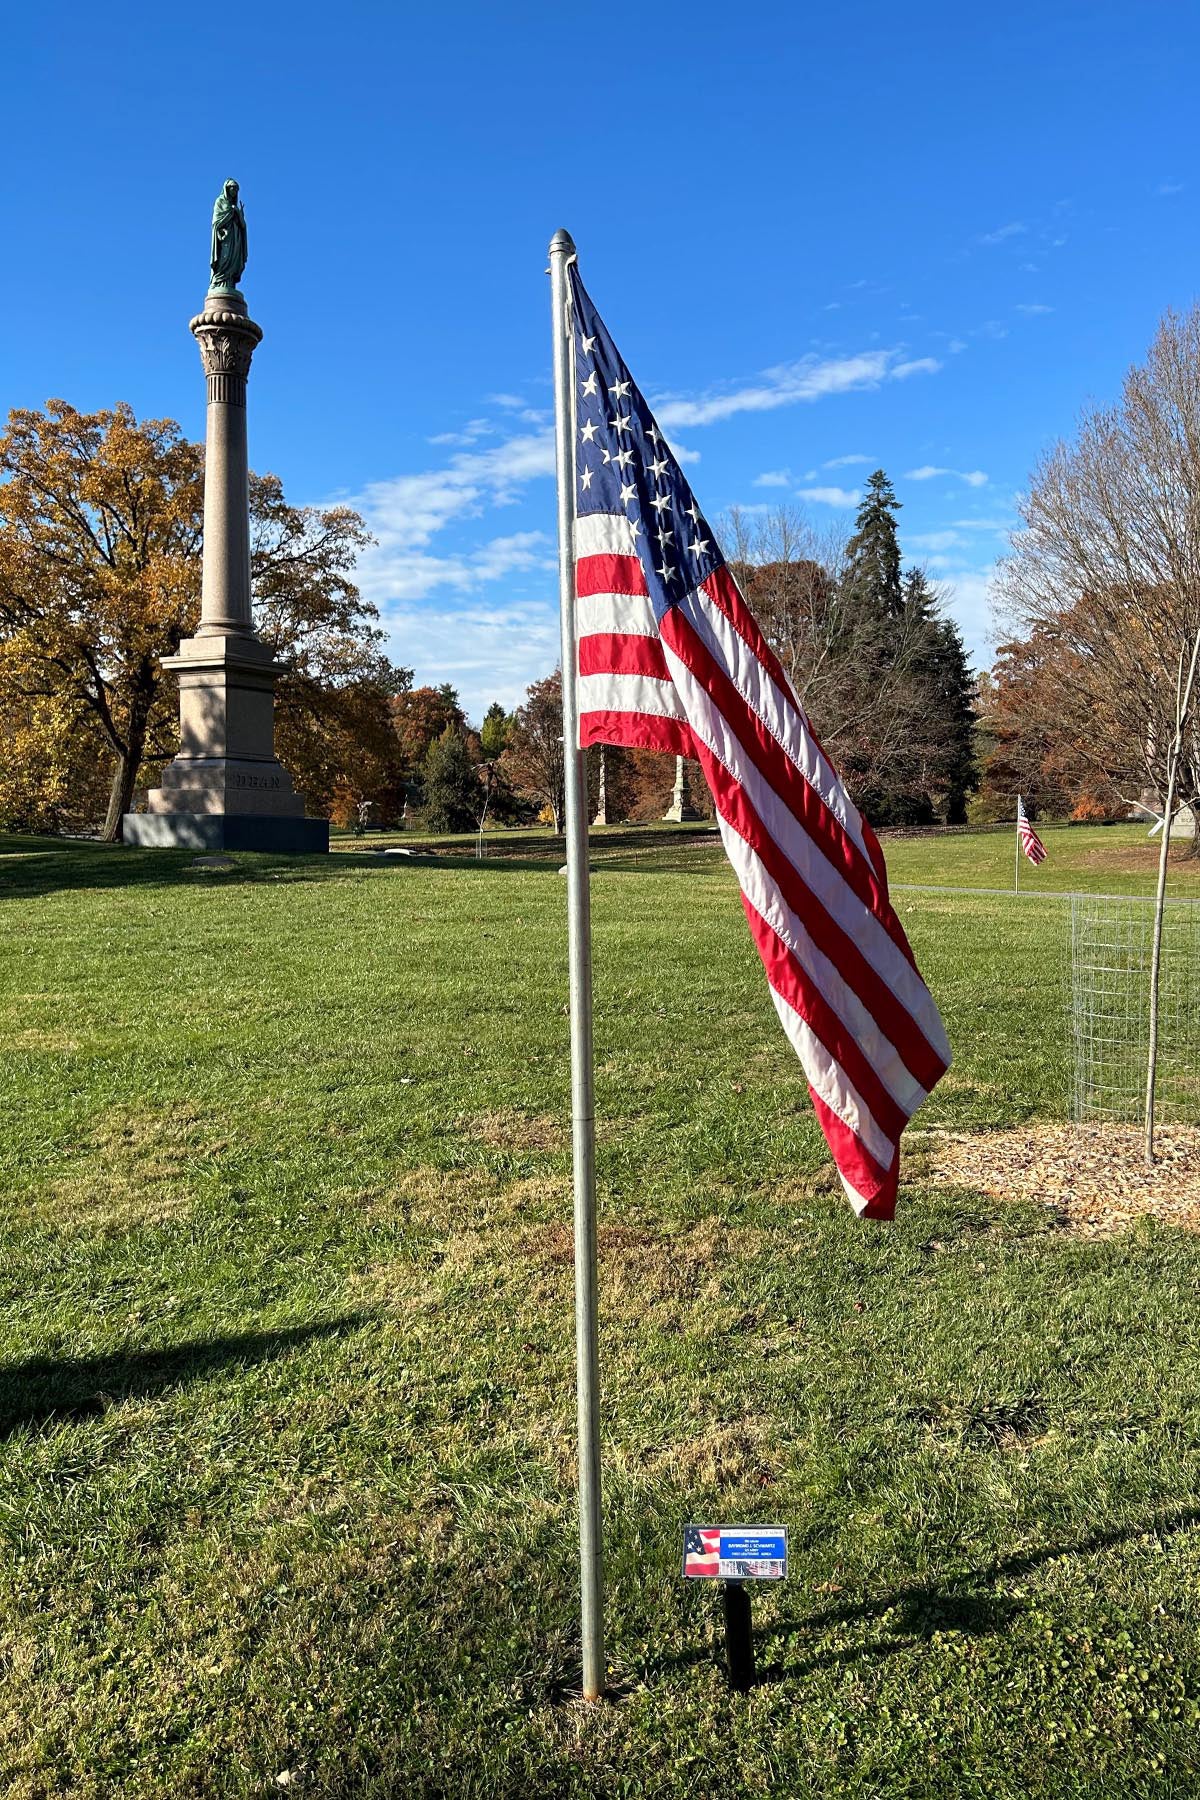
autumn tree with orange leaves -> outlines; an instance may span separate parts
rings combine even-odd
[[[0,439],[0,720],[7,748],[0,774],[0,819],[33,827],[103,816],[102,836],[115,841],[141,773],[173,757],[177,746],[177,690],[161,666],[198,623],[203,505],[203,453],[170,419],[138,421],[127,404],[85,415],[57,399],[44,412],[14,411]],[[409,678],[383,658],[373,609],[363,603],[351,579],[355,558],[368,534],[351,508],[295,508],[285,500],[278,478],[251,476],[252,570],[257,622],[264,639],[290,668],[279,694],[281,755],[318,810],[347,765],[362,762],[355,719],[371,715],[375,779],[391,779],[388,700]]]

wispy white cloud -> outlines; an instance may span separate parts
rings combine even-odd
[[[813,486],[800,488],[796,491],[802,498],[818,504],[841,508],[848,508],[857,505],[861,497],[860,490],[848,490],[838,486]]]
[[[511,438],[484,450],[459,453],[443,468],[390,478],[370,484],[354,503],[362,510],[382,549],[421,548],[455,518],[479,515],[485,505],[503,505],[515,500],[530,481],[554,473],[553,437],[549,431]]]
[[[987,484],[988,476],[984,471],[978,470],[965,471],[934,465],[924,465],[905,472],[904,479],[916,481],[923,481],[939,477],[952,477],[960,480],[970,487],[980,487]]]
[[[438,556],[429,550],[379,542],[365,551],[359,561],[355,577],[365,596],[379,607],[386,620],[397,602],[417,601],[443,589],[464,595],[518,572],[551,570],[555,564],[548,535],[536,530],[495,537],[472,549]],[[376,523],[368,513],[368,524]]]
[[[893,378],[903,380],[917,374],[938,372],[943,365],[937,358],[925,357],[896,363],[890,372]]]
[[[1023,221],[1013,221],[1000,226],[990,232],[979,235],[975,241],[982,246],[994,246],[1026,234],[1029,228]]]
[[[488,403],[506,410],[518,411],[524,408],[527,403],[523,397],[515,394],[501,392],[488,395],[486,399]]]
[[[897,349],[868,351],[844,357],[822,358],[815,355],[765,370],[753,383],[725,392],[715,392],[695,398],[667,394],[653,404],[660,423],[667,427],[704,426],[744,412],[761,412],[846,392],[877,388],[889,380],[902,379],[917,373],[934,373],[941,365],[933,357],[903,361]]]
[[[1016,520],[1011,517],[976,517],[972,518],[962,518],[951,521],[952,527],[957,530],[990,532],[1006,535],[1015,528]]]
[[[869,464],[875,460],[872,456],[861,453],[850,453],[826,460],[821,466],[826,469],[831,469]]]
[[[489,420],[482,418],[467,421],[460,430],[442,432],[426,439],[432,446],[470,446],[482,438],[495,434],[495,428]]]
[[[945,529],[919,534],[907,534],[905,540],[905,548],[913,548],[925,552],[943,552],[962,545],[963,539],[955,529]]]
[[[528,683],[553,671],[559,657],[559,629],[557,607],[552,578],[543,597],[514,602],[472,601],[456,606],[394,604],[384,613],[398,661],[415,668],[419,681],[434,684],[448,681],[456,687],[469,717],[478,723],[492,700],[499,700],[509,711],[523,700]]]
[[[1052,306],[1042,303],[1017,303],[1016,311],[1028,316],[1034,316],[1050,314],[1055,310]]]
[[[1177,181],[1165,181],[1158,184],[1154,191],[1159,196],[1166,197],[1176,195],[1185,191],[1185,184]]]
[[[791,482],[791,472],[787,469],[766,471],[753,478],[753,485],[760,487],[788,487]]]

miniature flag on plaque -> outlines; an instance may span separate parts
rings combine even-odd
[[[738,1581],[753,1579],[783,1579],[786,1575],[786,1527],[711,1526],[690,1524],[684,1528],[683,1575],[687,1578],[711,1578]]]

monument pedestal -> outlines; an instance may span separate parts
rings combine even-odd
[[[305,819],[303,797],[295,792],[290,776],[273,754],[274,682],[283,670],[257,638],[231,633],[203,635],[182,642],[179,655],[163,664],[178,673],[180,689],[181,752],[163,772],[161,787],[148,793],[146,813],[126,815],[123,840],[143,847],[171,845],[212,849],[276,852],[320,852],[328,849],[328,821]]]
[[[251,595],[246,386],[252,355],[262,336],[239,291],[227,288],[208,294],[204,311],[190,322],[202,354],[208,387],[201,615],[198,631],[163,666],[177,673],[180,693],[180,751],[148,798],[146,813],[126,814],[122,828],[123,842],[135,845],[298,853],[328,851],[328,821],[306,819],[304,801],[274,753],[274,688],[283,669],[254,633]]]

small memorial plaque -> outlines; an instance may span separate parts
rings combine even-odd
[[[739,1581],[754,1579],[783,1579],[787,1571],[786,1527],[781,1525],[758,1527],[741,1525],[719,1526],[689,1524],[684,1528],[683,1575],[687,1578],[709,1578]]]

